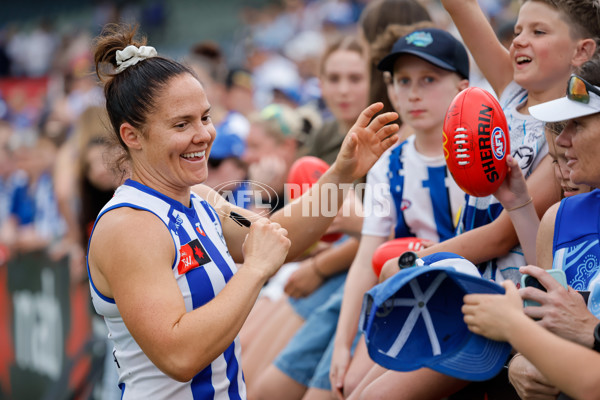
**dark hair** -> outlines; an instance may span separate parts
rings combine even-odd
[[[367,5],[361,14],[359,21],[364,37],[371,46],[377,39],[390,25],[411,25],[421,21],[432,21],[431,17],[425,7],[415,0],[374,0]],[[380,59],[374,57],[373,52],[371,51],[369,63],[370,86],[369,93],[369,104],[378,101],[383,102],[384,106],[383,112],[394,111],[391,102],[388,97],[386,85],[383,76],[382,72],[377,70],[376,65],[379,63]]]
[[[197,67],[206,72],[207,76],[213,81],[220,84],[225,84],[227,73],[226,63],[218,43],[211,41],[203,41],[196,44],[191,48],[189,53],[184,60],[184,64],[192,68]]]
[[[577,69],[576,73],[588,82],[596,86],[600,86],[600,54],[596,53],[592,58],[584,63]]]
[[[431,21],[431,18],[426,8],[415,0],[374,0],[367,5],[361,14],[359,22],[366,40],[371,44],[390,25],[409,25],[421,21]]]
[[[102,208],[114,195],[114,188],[106,189],[101,188],[95,185],[88,177],[89,165],[86,160],[85,153],[95,146],[101,146],[105,149],[105,153],[103,157],[108,169],[112,172],[123,178],[123,171],[114,170],[112,165],[115,161],[110,147],[114,145],[113,141],[104,137],[99,136],[91,139],[87,143],[80,154],[80,167],[79,180],[80,210],[78,220],[82,234],[80,240],[80,244],[86,248],[95,219]],[[118,157],[115,153],[114,158]]]
[[[138,47],[146,45],[146,37],[136,39],[137,26],[132,27],[128,25],[116,24],[107,24],[101,34],[96,38],[94,56],[97,76],[104,85],[104,92],[106,99],[106,107],[112,127],[122,147],[129,153],[119,134],[121,124],[126,122],[143,132],[148,115],[156,109],[156,98],[172,78],[187,73],[197,78],[191,69],[173,60],[159,56],[145,59],[133,65],[118,73],[115,70],[117,66],[116,53],[130,45]]]
[[[377,38],[371,45],[371,55],[372,59],[381,60],[390,53],[395,42],[399,39],[417,30],[431,28],[435,28],[435,24],[430,21],[422,21],[409,25],[398,25],[396,24],[388,26]]]

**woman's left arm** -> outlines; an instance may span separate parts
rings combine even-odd
[[[387,125],[398,118],[397,113],[391,112],[375,116],[383,107],[383,103],[374,103],[364,110],[344,140],[335,162],[307,192],[272,215],[271,220],[278,223],[287,230],[291,245],[286,261],[294,260],[313,244],[324,234],[336,215],[354,181],[364,176],[381,155],[397,141],[398,124]],[[231,255],[236,262],[241,262],[243,258],[241,246],[248,231],[246,227],[240,226],[229,216],[232,211],[241,215],[251,221],[260,218],[254,212],[232,205],[211,189],[204,185],[196,185],[192,189],[206,200],[214,207],[221,218],[224,234]]]
[[[292,244],[288,256],[288,260],[293,260],[323,235],[337,214],[354,181],[365,176],[369,170],[386,150],[398,141],[396,133],[399,128],[397,124],[386,125],[396,120],[398,116],[394,111],[375,116],[383,107],[383,103],[375,103],[363,110],[356,122],[347,135],[343,142],[335,162],[321,177],[305,194],[287,205],[272,216],[271,220],[278,223],[287,230]]]

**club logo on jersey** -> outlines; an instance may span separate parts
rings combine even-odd
[[[181,216],[180,215],[176,215],[175,218],[175,228],[174,230],[177,235],[179,234],[178,232],[180,227],[183,223],[183,220]]]
[[[501,160],[504,158],[506,149],[506,139],[504,131],[500,127],[496,127],[492,132],[491,139],[492,149],[493,153],[496,159]]]
[[[212,261],[210,257],[198,239],[195,239],[180,247],[179,251],[180,255],[180,261],[177,267],[179,274],[184,274],[195,268],[199,267]]]
[[[203,230],[200,225],[200,223],[196,222],[195,224],[195,228],[198,234],[203,235],[201,236],[206,236],[206,234]]]

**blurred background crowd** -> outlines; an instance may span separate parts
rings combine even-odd
[[[73,311],[73,285],[87,289],[84,255],[90,225],[126,172],[117,172],[106,162],[112,148],[108,126],[102,110],[104,103],[102,90],[93,71],[92,41],[106,23],[122,21],[139,24],[139,30],[160,53],[184,61],[195,69],[204,85],[212,105],[212,117],[218,134],[209,161],[209,185],[231,194],[238,188],[225,186],[224,182],[248,179],[282,190],[288,168],[299,155],[310,152],[310,134],[326,128],[335,117],[322,94],[320,59],[328,45],[342,37],[356,34],[357,20],[369,0],[169,0],[110,1],[62,0],[52,2],[31,0],[3,3],[0,14],[0,287],[0,360],[0,398],[30,398],[25,393],[43,393],[46,387],[36,392],[22,383],[37,373],[45,383],[74,379],[71,371],[64,377],[65,363],[60,353],[73,355],[73,326],[80,322]],[[49,264],[65,260],[68,297],[60,304],[70,316],[61,331],[64,341],[54,353],[58,367],[51,367],[48,361],[36,361],[34,355],[23,355],[23,347],[35,342],[43,346],[54,346],[44,336],[22,346],[18,342],[24,325],[19,325],[19,299],[14,295],[24,291],[23,280],[36,281],[34,289],[51,297],[56,293],[58,274],[48,283],[48,274],[41,268],[40,277],[11,275],[21,256],[29,253],[38,254]],[[498,35],[512,35],[512,25],[519,4],[513,0],[479,0]],[[423,0],[436,25],[453,32],[451,21],[437,0]],[[258,119],[274,121],[280,137],[251,129]],[[285,147],[287,137],[294,137],[293,150]],[[82,315],[91,313],[86,295]],[[35,325],[43,312],[39,311],[31,319]],[[270,204],[274,210],[281,205]],[[34,313],[24,305],[25,312]]]

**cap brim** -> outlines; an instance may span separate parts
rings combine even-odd
[[[593,114],[600,112],[600,98],[591,92],[590,97],[590,102],[587,104],[571,100],[565,97],[537,105],[529,107],[529,113],[535,118],[544,122],[552,122],[563,121],[581,117]]]
[[[432,359],[423,365],[442,373],[460,379],[474,381],[483,381],[493,378],[501,370],[510,354],[512,347],[509,343],[491,340],[476,334],[470,334],[464,344],[460,347],[460,351],[452,352]],[[449,277],[465,290],[465,293],[479,293],[504,294],[504,289],[496,283],[481,278],[477,279],[461,274],[449,274]]]
[[[396,59],[401,55],[406,54],[413,55],[423,59],[440,68],[454,72],[458,72],[455,67],[432,56],[426,53],[415,50],[406,49],[393,53],[392,53],[383,58],[377,66],[378,70],[393,72],[394,67]]]
[[[512,346],[505,342],[497,342],[476,334],[468,335],[468,339],[460,351],[451,353],[447,357],[433,358],[431,362],[425,363],[424,367],[430,368],[439,372],[459,379],[471,381],[485,381],[490,379],[497,375],[503,367],[511,352]]]

